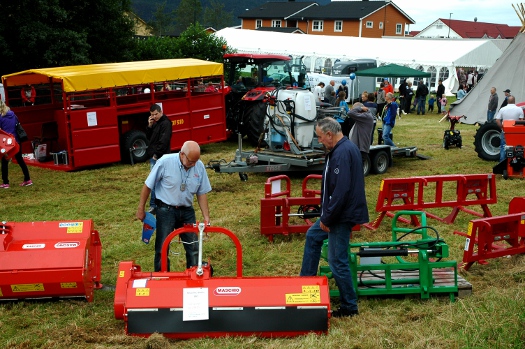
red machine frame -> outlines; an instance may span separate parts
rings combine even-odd
[[[0,300],[58,298],[68,298],[77,297],[92,301],[94,289],[101,287],[100,281],[101,275],[101,251],[102,247],[98,232],[94,229],[92,220],[73,221],[15,222],[0,223]]]
[[[504,216],[498,216],[472,220],[469,223],[467,233],[455,231],[454,234],[460,235],[466,237],[464,252],[463,262],[460,269],[468,270],[476,261],[480,264],[487,264],[486,259],[525,253],[525,197],[516,197],[509,203],[509,214]]]
[[[142,272],[140,267],[132,261],[120,262],[115,295],[114,310],[115,318],[125,320],[126,334],[147,337],[153,333],[160,333],[167,337],[174,338],[220,337],[234,335],[238,336],[287,337],[311,333],[327,333],[329,325],[330,311],[330,301],[327,277],[244,277],[242,273],[242,248],[239,240],[231,231],[220,227],[206,227],[202,224],[187,226],[174,231],[165,240],[162,249],[161,272]],[[227,235],[233,242],[237,251],[237,275],[230,277],[212,277],[210,264],[202,264],[202,237],[204,233],[221,233]],[[181,233],[196,233],[200,234],[199,265],[180,272],[167,272],[167,254],[170,242]],[[193,298],[199,304],[191,304]]]

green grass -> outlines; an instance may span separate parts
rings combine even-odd
[[[522,255],[508,258],[490,259],[488,265],[475,265],[462,276],[473,285],[473,294],[451,303],[447,296],[421,300],[416,298],[398,299],[363,299],[359,301],[360,316],[350,319],[332,319],[328,335],[308,335],[285,339],[234,338],[200,339],[186,341],[170,340],[156,334],[147,339],[125,336],[123,321],[113,319],[113,291],[98,290],[92,303],[70,300],[55,302],[0,302],[0,348],[305,348],[521,348],[525,339],[525,263]],[[134,218],[142,184],[149,171],[149,164],[143,163],[135,166],[116,164],[96,169],[67,173],[30,167],[33,187],[17,187],[23,176],[17,165],[10,164],[11,189],[0,191],[0,220],[19,222],[28,221],[92,219],[103,243],[102,284],[115,285],[119,261],[134,260],[146,271],[153,269],[153,244],[145,245],[140,241],[141,223]],[[208,171],[213,190],[209,195],[212,224],[230,229],[241,239],[244,255],[244,274],[248,276],[269,275],[299,275],[304,240],[304,235],[276,236],[273,244],[259,233],[260,200],[264,194],[264,184],[269,175],[251,173],[247,182],[241,182],[236,174],[220,174]],[[494,163],[479,160],[472,144],[475,126],[457,125],[463,136],[463,149],[442,149],[443,130],[449,126],[445,123],[437,123],[441,116],[428,114],[424,116],[407,115],[397,122],[394,132],[394,142],[400,146],[418,146],[418,152],[432,159],[396,158],[393,166],[383,175],[371,175],[366,178],[366,189],[370,219],[376,218],[375,208],[381,179],[423,175],[491,173]],[[217,276],[235,275],[235,251],[228,239],[213,234],[205,245],[205,258],[211,258]],[[454,231],[466,231],[468,222],[476,217],[461,212],[453,225],[447,225],[429,218],[428,223],[439,231],[450,247],[452,260],[462,261],[465,237],[454,235]],[[504,180],[498,175],[497,182],[498,203],[489,207],[494,215],[505,215],[511,198],[524,194],[522,180]],[[236,143],[224,143],[203,146],[202,160],[206,163],[212,159],[233,160]],[[364,230],[354,234],[353,241],[384,241],[390,238],[390,219],[386,218],[377,231]],[[298,196],[305,173],[291,175],[294,195]],[[183,254],[172,257],[172,270],[183,270]],[[431,211],[443,217],[449,213],[450,209],[438,209]],[[182,248],[176,244],[172,249],[182,253]],[[454,196],[453,189],[448,188],[446,194]],[[198,220],[203,218],[197,210]]]

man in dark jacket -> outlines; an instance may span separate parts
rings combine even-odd
[[[159,104],[153,104],[150,109],[150,116],[148,120],[148,126],[146,130],[146,134],[149,140],[149,145],[147,149],[147,153],[150,158],[150,166],[152,169],[157,160],[161,158],[165,154],[170,153],[170,147],[172,131],[172,125],[170,120],[163,114],[162,109]],[[150,206],[150,212],[154,214],[156,210],[155,199],[155,192],[153,188],[151,191]]]
[[[417,110],[417,115],[421,114],[425,116],[425,110],[426,98],[429,92],[427,87],[424,83],[423,80],[420,80],[416,91],[416,100],[418,101]]]
[[[438,82],[437,92],[436,93],[436,97],[438,100],[442,98],[445,93],[445,87],[443,84],[441,78]],[[437,113],[440,114],[441,114],[441,103],[437,103]]]
[[[349,141],[342,133],[340,124],[334,118],[325,118],[318,121],[316,128],[316,132],[319,142],[323,144],[329,152],[325,159],[325,169],[322,176],[321,199],[321,216],[307,231],[302,264],[300,276],[313,276],[317,274],[323,241],[328,238],[328,261],[340,293],[340,308],[331,314],[335,317],[345,317],[358,315],[357,297],[352,280],[348,257],[348,249],[351,230],[357,224],[367,223],[369,219],[364,186],[364,179],[360,152],[356,145]]]

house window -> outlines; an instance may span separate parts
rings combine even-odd
[[[439,24],[437,24],[436,27],[436,29],[442,29],[443,27],[443,25]]]
[[[337,32],[342,32],[342,30],[343,22],[341,21],[335,21],[334,24],[334,31]]]
[[[257,29],[262,27],[262,19],[257,19],[256,22],[255,28]]]
[[[398,35],[402,33],[402,24],[398,23],[397,25],[396,23],[396,35]]]
[[[373,21],[367,21],[366,24],[366,28],[373,28]]]
[[[430,73],[431,73],[430,81],[430,85],[433,86],[435,85],[437,76],[437,69],[434,67],[432,66],[428,68],[427,72]]]
[[[383,29],[383,22],[379,22],[379,29]]]
[[[272,20],[272,27],[276,27],[280,28],[281,26],[281,20]]]
[[[323,21],[321,20],[314,20],[312,23],[312,30],[315,31],[323,31]]]

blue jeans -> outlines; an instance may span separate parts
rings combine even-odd
[[[422,97],[421,96],[418,100],[417,111],[418,115],[420,113],[425,114],[425,108],[426,98]]]
[[[489,121],[493,120],[496,112],[495,110],[493,111],[488,110],[487,113],[487,121]]]
[[[156,196],[155,195],[155,190],[154,186],[151,190],[150,199],[150,207],[154,207],[156,206],[155,203]],[[154,160],[152,157],[150,160],[150,170],[153,169],[154,165],[155,165],[157,160]]]
[[[394,146],[395,146],[394,142],[391,140],[390,135],[391,132],[393,128],[392,126],[385,124],[383,124],[382,129],[382,137],[385,145]]]
[[[155,246],[154,269],[156,271],[161,271],[161,257],[162,245],[167,236],[174,230],[182,227],[187,224],[196,222],[195,211],[192,207],[177,209],[172,207],[158,206],[156,214],[156,231]],[[179,235],[179,236],[183,242],[186,255],[186,267],[188,268],[198,264],[198,236],[194,233],[184,233]],[[168,258],[168,272],[170,264]],[[169,255],[169,247],[167,252]]]
[[[500,157],[499,161],[501,162],[505,160],[506,158],[506,153],[505,149],[506,145],[506,142],[503,130],[500,134]]]
[[[330,233],[324,232],[320,227],[320,220],[317,220],[307,231],[300,276],[313,276],[317,275],[323,241],[328,238],[328,262],[340,293],[340,309],[353,311],[358,309],[357,302],[357,296],[353,284],[349,263],[348,251],[351,231],[354,225],[349,223],[333,224],[330,228]]]

